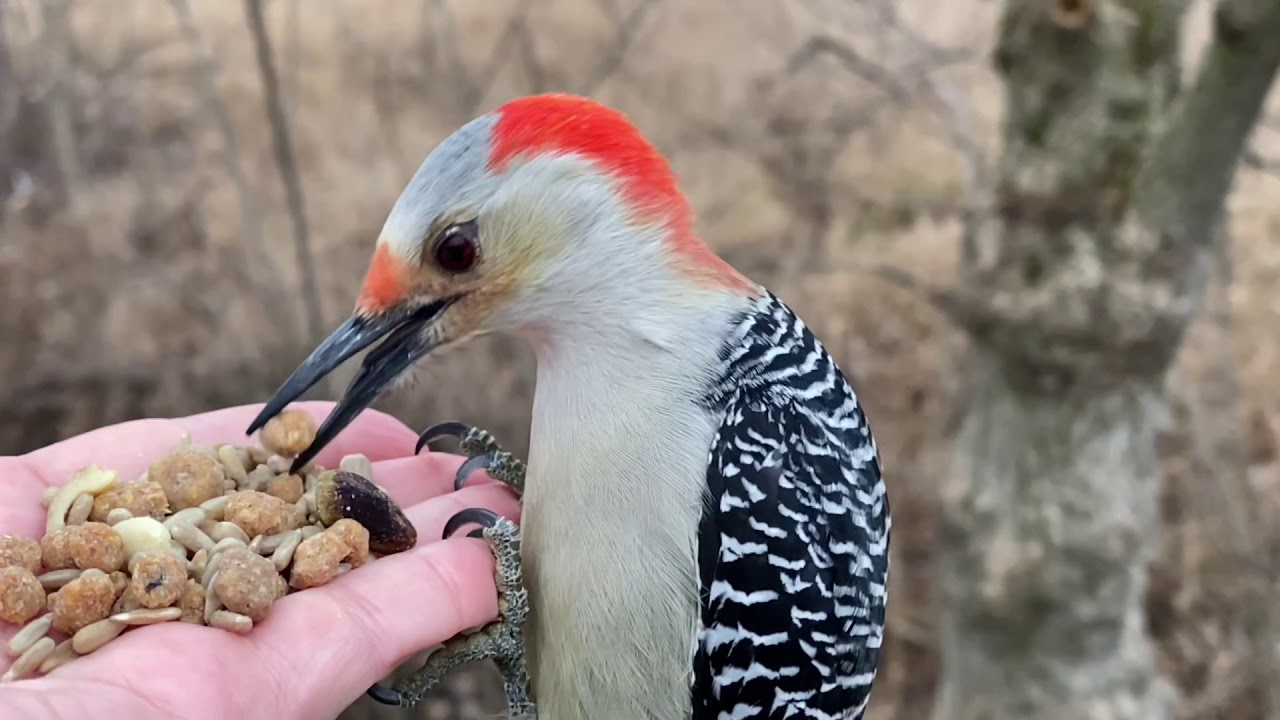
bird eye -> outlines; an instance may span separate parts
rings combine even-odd
[[[478,252],[476,221],[469,221],[447,227],[434,247],[434,256],[436,264],[445,271],[452,273],[460,273],[468,270],[474,265]]]

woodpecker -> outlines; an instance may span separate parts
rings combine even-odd
[[[877,448],[857,395],[823,345],[786,303],[718,257],[695,233],[692,210],[666,160],[623,113],[585,97],[548,94],[517,98],[462,126],[430,152],[386,217],[353,312],[285,381],[249,429],[250,434],[343,362],[378,341],[294,468],[303,467],[359,413],[407,376],[434,350],[493,332],[524,339],[534,351],[537,365],[527,464],[510,454],[485,430],[450,421],[424,431],[418,445],[455,435],[466,458],[454,484],[482,468],[520,495],[521,525],[484,509],[465,509],[448,522],[445,537],[472,523],[495,551],[500,617],[477,632],[456,637],[430,656],[423,670],[391,687],[377,684],[368,693],[382,702],[412,707],[439,680],[461,663],[490,658],[502,672],[512,716],[573,720],[862,719],[878,666],[885,624],[891,515]]]

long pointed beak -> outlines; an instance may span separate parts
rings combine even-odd
[[[368,354],[340,400],[320,427],[312,444],[295,458],[290,471],[295,473],[308,463],[360,413],[371,405],[393,381],[436,346],[435,334],[428,331],[429,327],[453,301],[442,299],[423,306],[365,317],[354,314],[324,340],[278,389],[245,432],[252,434],[327,375],[352,356],[384,337],[385,341]]]

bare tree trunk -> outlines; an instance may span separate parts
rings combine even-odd
[[[277,166],[286,190],[286,200],[292,222],[306,316],[308,337],[314,340],[322,337],[324,332],[323,316],[302,193],[281,96],[269,38],[262,11],[261,0],[245,0],[246,14],[253,40],[260,74],[264,90],[264,101],[271,130]]]
[[[81,177],[80,159],[74,124],[74,89],[71,64],[71,30],[67,17],[71,4],[71,0],[45,0],[42,7],[49,61],[50,86],[48,107],[51,126],[52,149],[60,178],[63,195],[70,209],[74,212],[78,206],[77,190]]]
[[[1216,227],[1245,142],[1280,64],[1280,0],[1220,0],[1212,44],[1193,84],[1181,90],[1178,54],[1183,0],[1006,0],[995,59],[1006,87],[1007,112],[994,220],[979,232],[976,262],[968,274],[966,321],[975,341],[975,377],[956,451],[961,482],[945,500],[942,552],[943,674],[935,720],[1068,719],[1162,720],[1171,716],[1173,692],[1158,674],[1142,608],[1149,565],[1158,545],[1156,435],[1167,415],[1166,374],[1202,296]]]
[[[257,292],[267,295],[266,302],[267,314],[278,329],[278,335],[289,345],[297,344],[300,338],[295,321],[296,316],[291,310],[294,306],[284,288],[278,283],[279,273],[267,249],[262,229],[261,214],[239,156],[239,145],[230,113],[217,88],[218,64],[205,44],[197,26],[188,0],[170,0],[184,38],[195,54],[205,102],[223,140],[223,158],[236,191],[241,213],[241,228],[246,255],[251,259],[246,265]]]

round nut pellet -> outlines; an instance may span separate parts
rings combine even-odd
[[[352,552],[345,541],[340,535],[325,531],[300,543],[294,554],[292,570],[290,574],[290,585],[295,588],[301,590],[325,584],[336,577],[338,565]]]
[[[83,570],[96,569],[109,573],[125,567],[126,561],[125,548],[122,538],[112,526],[96,522],[89,522],[78,526],[71,536],[70,551],[74,564]]]
[[[169,607],[180,599],[188,575],[185,561],[175,557],[172,553],[151,551],[138,554],[129,587],[140,604],[145,608],[152,609]]]
[[[117,637],[126,629],[125,625],[113,622],[109,619],[102,619],[89,624],[77,631],[72,638],[72,647],[77,654],[85,655],[93,652]]]
[[[293,529],[287,526],[292,519],[292,507],[279,498],[259,491],[246,490],[230,495],[226,509],[226,520],[237,525],[251,538],[259,535],[276,533]]]
[[[275,476],[266,482],[264,492],[279,498],[287,503],[295,503],[302,497],[304,490],[302,478],[297,475],[284,473]]]
[[[0,569],[0,620],[14,625],[27,623],[45,609],[47,603],[45,591],[36,576],[26,567],[7,567]]]
[[[183,610],[179,621],[195,624],[204,624],[205,595],[205,588],[193,579],[188,579],[184,586],[184,590],[178,606]]]
[[[29,538],[13,535],[1,535],[0,540],[0,568],[7,567],[23,567],[37,574],[41,569],[42,555],[39,543]]]
[[[205,452],[189,447],[158,459],[149,468],[149,480],[158,483],[165,493],[171,509],[177,511],[197,506],[223,493],[224,472],[221,465],[212,455],[212,450]]]
[[[318,427],[311,415],[303,410],[288,408],[269,420],[259,432],[259,440],[264,448],[275,454],[287,457],[295,457],[311,445],[314,440]]]
[[[238,548],[221,552],[218,576],[211,587],[224,608],[248,617],[259,623],[266,618],[272,604],[288,592],[287,584],[277,571],[271,561],[244,548]]]
[[[123,572],[118,571],[110,573],[109,577],[112,581],[115,597],[119,598],[122,593],[129,587],[131,580],[130,575]]]
[[[111,612],[116,599],[113,583],[107,574],[96,570],[87,570],[78,578],[70,582],[51,597],[50,606],[54,618],[52,627],[57,631],[68,635],[72,635],[90,623],[106,618]]]
[[[45,535],[39,542],[42,555],[42,565],[45,570],[61,570],[75,567],[75,563],[71,553],[72,538],[80,526],[63,526]]]
[[[100,494],[94,499],[92,511],[89,519],[100,522],[106,522],[113,511],[124,510],[132,517],[151,517],[159,520],[169,513],[169,502],[164,490],[158,483],[150,480],[144,480],[135,482],[118,484]]]

